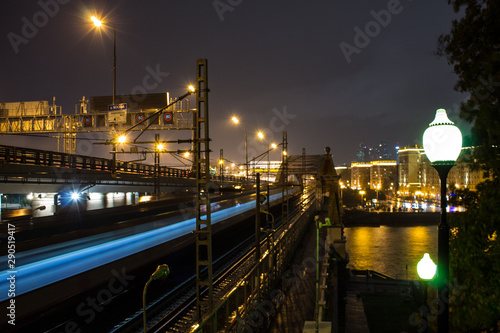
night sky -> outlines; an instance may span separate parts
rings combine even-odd
[[[458,117],[458,104],[466,97],[452,90],[456,78],[446,60],[435,55],[438,35],[449,32],[454,13],[446,0],[280,1],[248,0],[188,1],[184,0],[140,1],[104,1],[55,0],[25,1],[2,1],[0,27],[0,102],[47,100],[51,103],[54,95],[66,114],[74,113],[75,105],[82,97],[112,95],[113,37],[109,28],[103,35],[96,31],[89,19],[90,15],[96,15],[115,25],[117,32],[117,94],[130,94],[144,85],[144,79],[152,71],[157,73],[156,80],[147,81],[150,93],[170,92],[172,98],[184,94],[189,83],[194,82],[196,58],[208,58],[210,129],[212,159],[217,160],[220,148],[228,160],[244,162],[244,129],[230,123],[231,116],[238,115],[247,126],[250,158],[261,153],[267,148],[256,141],[256,131],[264,130],[280,143],[282,130],[287,130],[290,154],[301,154],[303,147],[310,154],[322,154],[324,146],[330,146],[337,165],[353,161],[359,143],[376,146],[383,139],[389,146],[420,144],[423,131],[432,120],[436,109],[446,108],[451,119],[464,131],[466,126]],[[55,150],[55,140],[0,136],[0,144],[20,145]],[[97,145],[90,154],[108,157]],[[89,149],[79,151],[78,145],[76,153],[88,153]],[[26,27],[34,23],[35,30]],[[172,139],[177,133],[168,133]]]

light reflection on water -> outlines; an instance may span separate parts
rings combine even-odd
[[[437,264],[437,226],[390,227],[386,226],[378,227],[355,227],[345,228],[345,235],[347,240],[346,247],[350,260],[347,268],[359,269],[363,270],[368,269],[396,278],[403,279],[417,280],[418,276],[416,268],[418,262],[426,252],[430,254],[431,259]]]

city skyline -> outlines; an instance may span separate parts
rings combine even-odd
[[[90,21],[90,15],[101,16],[106,24],[115,26],[117,34],[117,94],[169,92],[171,97],[181,96],[195,77],[195,58],[207,58],[209,68],[211,148],[215,155],[222,148],[226,158],[235,161],[244,161],[244,135],[242,127],[231,125],[230,118],[237,114],[247,126],[249,158],[266,150],[254,135],[260,130],[280,143],[282,131],[288,131],[290,154],[300,154],[303,147],[310,154],[322,154],[324,146],[330,146],[335,164],[339,165],[356,160],[355,152],[359,142],[378,142],[382,132],[386,142],[400,142],[401,146],[421,144],[421,136],[437,108],[446,108],[452,120],[466,133],[465,123],[458,118],[458,105],[466,97],[452,90],[456,78],[446,60],[434,55],[438,36],[449,32],[454,13],[451,7],[441,2],[365,1],[354,4],[337,2],[300,4],[256,2],[233,5],[220,1],[202,3],[180,2],[138,4],[124,0],[120,4],[49,0],[20,5],[12,1],[2,5],[7,15],[1,24],[3,73],[0,88],[0,102],[47,100],[51,103],[53,96],[66,114],[74,114],[74,106],[83,97],[112,95],[113,36],[110,29],[96,30]],[[16,144],[45,149],[54,144],[46,140],[15,137]],[[94,146],[91,155],[109,156],[103,148]],[[12,144],[13,137],[1,137],[0,144]]]

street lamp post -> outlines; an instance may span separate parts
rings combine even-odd
[[[434,278],[436,271],[436,266],[430,257],[428,253],[425,253],[422,259],[418,262],[417,267],[417,272],[420,278],[420,279],[424,281],[423,300],[426,315],[428,308],[427,303],[428,285],[430,280]],[[427,332],[428,323],[424,323],[424,332]]]
[[[423,135],[423,144],[425,152],[431,164],[437,171],[439,175],[441,183],[441,218],[438,230],[438,265],[437,269],[438,285],[438,292],[440,300],[443,306],[443,310],[438,315],[438,333],[448,332],[449,326],[449,289],[447,285],[449,281],[449,234],[450,230],[446,220],[446,211],[447,205],[446,192],[446,181],[449,172],[454,165],[460,153],[462,145],[462,136],[460,130],[448,118],[445,109],[438,109],[434,120],[425,131]]]
[[[360,190],[359,193],[361,196],[361,207],[364,208],[364,199],[363,197],[366,192],[364,190]]]
[[[154,272],[146,283],[143,290],[143,332],[146,333],[147,331],[146,309],[146,295],[147,289],[149,285],[153,280],[164,279],[170,274],[170,270],[168,266],[165,264],[163,264],[158,266],[155,272]]]
[[[115,26],[113,24],[109,25],[106,25],[113,29],[114,42],[113,45],[114,45],[113,50],[113,93],[112,102],[113,106],[115,104],[116,94],[116,30]],[[113,145],[113,157],[112,174],[114,175],[116,171],[117,152],[117,148],[116,141]],[[103,26],[103,22],[93,15],[90,19],[94,24],[94,26],[99,27]]]
[[[275,143],[271,144],[270,145],[269,137],[267,137],[267,152],[266,150],[267,158],[267,185],[266,183],[267,189],[267,196],[270,197],[270,189],[269,185],[270,181],[270,152],[274,149],[278,147]],[[262,140],[266,137],[264,135],[261,131],[257,133],[258,138]],[[270,204],[268,199],[267,204],[267,209],[269,212],[270,208]],[[266,222],[268,222],[268,217],[266,214]]]
[[[115,104],[116,94],[116,30],[115,26],[113,24],[109,25],[105,25],[111,27],[113,30],[113,35],[114,41],[113,46],[114,44],[113,51],[114,49],[113,56],[113,103],[111,104]],[[97,27],[101,27],[104,23],[96,17],[92,15],[91,19],[95,26]]]
[[[245,178],[245,182],[248,182],[249,165],[248,162],[248,155],[247,138],[247,134],[246,127],[245,123],[243,123],[244,129],[245,147],[245,171],[246,169]],[[236,117],[232,117],[232,121],[236,124],[237,124],[241,121]]]

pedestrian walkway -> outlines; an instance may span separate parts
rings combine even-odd
[[[301,245],[296,251],[295,255],[292,260],[290,269],[283,275],[282,285],[278,286],[285,294],[285,299],[283,304],[279,307],[268,332],[302,332],[305,321],[309,321],[314,320],[314,316],[316,300],[316,292],[315,288],[316,278],[316,231],[314,223],[311,223],[303,238]],[[320,258],[322,261],[322,255],[324,251],[320,251]]]
[[[315,265],[316,259],[316,226],[312,223],[304,236],[301,246],[297,249],[288,274],[285,274],[282,283],[281,289],[285,294],[285,302],[279,307],[269,328],[268,332],[303,332],[305,321],[315,321],[316,291],[315,287],[316,281],[316,269]],[[345,316],[346,320],[345,333],[369,333],[367,319],[365,314],[362,300],[357,292],[353,291],[347,296],[346,312]],[[320,232],[321,243],[323,244],[326,234],[326,228],[322,228]],[[320,262],[323,261],[324,248],[320,248]],[[332,330],[333,333],[337,332]]]
[[[367,319],[365,314],[363,302],[359,294],[355,291],[351,291],[347,293],[346,305],[345,322],[345,333],[369,333],[369,329]]]

